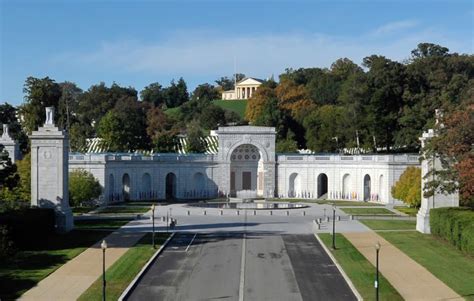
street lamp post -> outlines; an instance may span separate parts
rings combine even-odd
[[[155,212],[155,207],[154,203],[151,207],[152,213],[152,245],[155,250],[155,218],[154,220]]]
[[[103,301],[107,300],[106,299],[106,286],[105,269],[105,255],[107,247],[107,244],[105,240],[103,240],[101,244],[101,248],[103,252],[103,271],[102,275],[103,281],[102,293]]]
[[[380,300],[379,299],[379,253],[381,246],[379,242],[377,242],[375,246],[376,252],[376,277],[374,286],[375,286],[376,297],[376,301]]]
[[[166,224],[167,234],[169,231],[169,211],[167,211]]]
[[[333,229],[332,242],[332,247],[335,251],[336,248],[335,239],[335,217],[336,207],[337,206],[333,205],[333,226],[332,231]]]

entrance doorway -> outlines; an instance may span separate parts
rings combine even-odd
[[[327,196],[328,190],[328,178],[326,174],[322,173],[320,174],[319,175],[317,181],[318,182],[317,187],[318,187],[317,194],[317,198],[327,199],[329,197]]]
[[[371,198],[371,179],[369,175],[367,173],[364,177],[364,201],[369,201]]]
[[[165,188],[166,195],[166,199],[175,199],[176,197],[176,175],[173,173],[168,173],[166,177],[166,181],[165,185],[166,189]]]

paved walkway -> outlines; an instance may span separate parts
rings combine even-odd
[[[102,273],[102,251],[100,247],[101,240],[62,266],[40,282],[34,287],[21,296],[20,300],[34,300],[38,301],[47,300],[75,300],[85,291],[89,288],[92,284]],[[108,248],[106,252],[106,269],[112,265],[118,259],[146,233],[115,231],[105,238],[107,242]]]
[[[406,300],[464,300],[459,295],[433,275],[426,269],[390,243],[374,232],[372,231],[361,233],[344,233],[343,235],[375,266],[375,251],[374,247],[377,241],[381,244],[379,263],[380,270],[383,275],[401,295]]]

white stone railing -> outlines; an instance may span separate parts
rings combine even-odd
[[[173,162],[177,161],[182,162],[210,162],[217,161],[217,155],[207,154],[188,154],[184,155],[176,154],[156,154],[148,156],[144,155],[134,154],[79,154],[75,153],[69,155],[69,162],[85,162],[98,161],[102,162],[111,161],[144,161],[167,162]]]
[[[321,162],[328,161],[332,162],[349,163],[351,164],[355,162],[378,162],[417,163],[419,162],[419,156],[416,154],[402,154],[380,155],[340,155],[336,154],[320,155],[313,154],[309,155],[293,154],[277,154],[276,156],[278,162]]]

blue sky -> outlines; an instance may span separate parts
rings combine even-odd
[[[347,57],[360,64],[363,57],[373,54],[380,54],[399,61],[406,59],[419,42],[434,42],[447,47],[454,52],[474,54],[474,1],[423,1],[419,0],[393,1],[142,1],[66,1],[14,1],[0,0],[0,103],[7,102],[17,105],[23,101],[23,83],[28,76],[42,77],[49,76],[58,82],[67,81],[75,82],[84,90],[102,81],[109,85],[113,82],[140,90],[149,83],[156,82],[166,85],[174,78],[184,77],[190,91],[199,83],[212,82],[221,76],[230,76],[234,69],[234,57],[237,62],[237,71],[252,76],[263,78],[282,73],[287,67],[329,67],[337,58]]]

